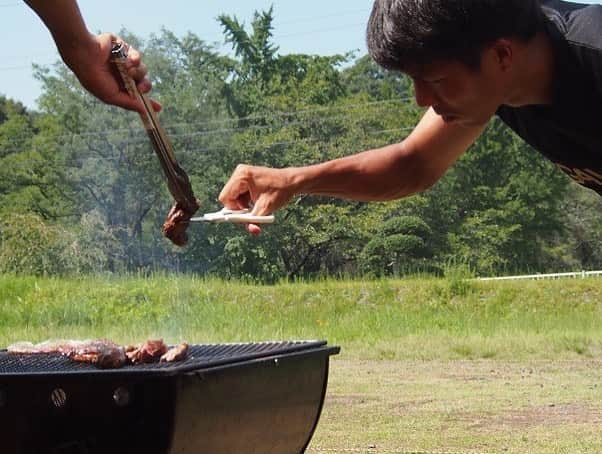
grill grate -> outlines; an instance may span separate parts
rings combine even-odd
[[[156,375],[171,375],[230,364],[277,355],[292,353],[326,346],[326,341],[287,341],[280,342],[241,343],[231,344],[209,344],[191,345],[186,359],[182,361],[173,363],[159,363],[132,365],[128,365],[118,369],[100,369],[96,366],[84,363],[76,363],[59,354],[44,354],[24,355],[10,354],[5,350],[0,352],[0,378],[8,376],[34,376],[58,374],[62,375],[85,374],[133,374]]]

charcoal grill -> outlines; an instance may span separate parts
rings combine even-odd
[[[74,363],[58,354],[22,356],[0,351],[0,427],[2,454],[90,454],[127,453],[132,454],[267,453],[290,454],[304,452],[317,425],[325,395],[328,376],[329,356],[339,353],[339,348],[330,346],[324,341],[192,345],[186,361],[128,366],[120,369],[102,370],[88,364]]]

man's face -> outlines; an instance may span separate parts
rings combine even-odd
[[[471,68],[462,63],[455,61],[435,62],[407,72],[413,80],[417,105],[424,107],[430,107],[447,122],[454,122],[470,125],[485,123],[493,116],[503,99],[505,80],[503,72],[487,58],[485,51],[480,68]]]

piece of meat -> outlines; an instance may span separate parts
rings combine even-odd
[[[18,354],[25,355],[29,354],[40,353],[36,349],[36,345],[31,342],[19,342],[12,344],[7,347],[7,352],[13,354]]]
[[[17,342],[7,347],[7,351],[11,354],[23,355],[46,354],[60,354],[75,362],[82,362],[95,365],[102,368],[119,368],[128,363],[134,364],[153,363],[161,361],[166,362],[176,362],[186,358],[189,346],[185,342],[170,349],[162,340],[149,340],[137,346],[131,346],[122,347],[109,340],[99,339],[101,340],[51,340],[35,344],[28,342]]]
[[[102,368],[110,368],[108,369],[121,368],[126,364],[127,360],[124,349],[121,347],[116,348],[105,348],[101,353],[98,358],[97,365]]]
[[[98,339],[100,340],[85,340],[81,341],[75,340],[50,340],[34,344],[30,342],[18,342],[7,347],[7,352],[15,354],[46,354],[59,353],[67,356],[77,350],[84,350],[87,348],[113,347],[114,348],[119,346],[110,340]]]
[[[196,211],[189,210],[183,205],[177,202],[170,210],[162,228],[162,234],[178,246],[182,247],[186,245],[188,241],[188,236],[186,232],[190,220]]]
[[[40,354],[61,353],[69,349],[75,348],[74,341],[62,340],[49,340],[35,344],[30,342],[18,342],[8,346],[7,351],[13,354],[21,354],[25,355],[32,354]]]
[[[98,344],[78,349],[72,352],[68,356],[70,360],[77,362],[82,362],[97,365],[97,367],[114,369],[123,367],[127,361],[127,359],[124,348]]]
[[[134,364],[149,363],[158,362],[162,356],[169,350],[161,338],[160,340],[149,340],[138,346],[133,348],[130,346],[126,348],[125,353],[130,362]]]
[[[184,342],[171,348],[164,354],[160,357],[160,362],[175,362],[183,360],[187,357],[189,347],[188,343]]]

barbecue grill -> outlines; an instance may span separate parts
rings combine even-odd
[[[139,453],[143,454],[256,453],[299,453],[305,451],[316,427],[326,392],[329,358],[340,350],[321,341],[231,344],[192,345],[187,358],[181,362],[132,365],[119,369],[103,370],[89,364],[74,363],[59,354],[37,355],[15,355],[0,350],[0,416],[1,452],[8,454],[78,454]]]

